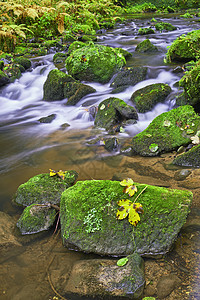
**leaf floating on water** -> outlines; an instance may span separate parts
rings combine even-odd
[[[128,260],[128,259],[129,258],[125,257],[120,259],[117,261],[117,266],[123,266],[127,264]]]
[[[159,147],[157,146],[159,145],[154,143],[149,146],[149,150],[154,153],[155,152],[157,151]]]

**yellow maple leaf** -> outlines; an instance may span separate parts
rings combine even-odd
[[[51,169],[49,169],[50,173],[49,175],[51,176],[55,176],[56,175],[62,179],[64,180],[65,176],[65,173],[67,172],[60,170],[58,172]]]
[[[137,187],[134,185],[129,186],[125,187],[124,192],[127,193],[131,198],[135,193],[136,191],[137,193]]]
[[[133,181],[131,178],[126,178],[128,179],[124,179],[124,180],[120,182],[120,185],[124,186],[128,186],[128,187],[132,185],[133,185],[134,182]]]
[[[54,176],[58,173],[57,172],[51,169],[49,169],[50,173],[50,176]]]
[[[141,204],[139,203],[133,203],[129,200],[127,199],[123,199],[117,202],[120,207],[117,211],[117,213],[116,215],[117,219],[121,220],[127,217],[128,215],[128,220],[131,225],[136,226],[140,220],[140,218],[139,213],[143,213],[143,209]]]

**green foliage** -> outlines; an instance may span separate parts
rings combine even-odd
[[[117,266],[122,266],[126,265],[129,259],[127,258],[129,257],[125,257],[120,259],[117,261]]]
[[[170,31],[177,30],[175,29],[177,28],[169,23],[163,22],[159,22],[155,24],[156,31],[157,30],[161,31],[165,30]]]
[[[85,215],[83,222],[83,223],[85,226],[85,231],[88,233],[93,233],[101,229],[101,225],[102,219],[99,214],[98,210],[96,208],[92,208],[92,209],[88,211],[87,215]]]

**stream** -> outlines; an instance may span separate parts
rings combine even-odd
[[[135,156],[131,157],[122,156],[119,152],[108,153],[102,145],[87,145],[90,139],[107,135],[105,131],[94,128],[94,120],[89,112],[91,106],[97,106],[102,101],[110,97],[117,97],[132,105],[130,99],[133,92],[147,85],[155,83],[167,83],[172,88],[172,92],[164,103],[157,104],[152,111],[140,115],[137,124],[126,126],[125,132],[116,134],[122,145],[130,143],[132,137],[146,128],[156,116],[173,108],[176,104],[177,84],[181,75],[173,72],[177,65],[164,64],[164,59],[168,46],[179,36],[200,28],[200,23],[195,19],[185,19],[172,16],[156,17],[158,21],[168,22],[177,27],[177,30],[168,32],[157,32],[144,37],[137,34],[139,27],[149,27],[152,16],[148,15],[141,19],[129,19],[123,24],[119,24],[112,30],[104,30],[98,34],[98,43],[114,47],[120,47],[132,53],[133,57],[126,62],[128,67],[139,65],[148,67],[147,79],[133,86],[118,94],[112,94],[110,83],[102,84],[91,82],[85,82],[95,88],[96,92],[85,97],[75,106],[65,106],[66,100],[52,102],[43,101],[43,86],[49,72],[56,67],[53,63],[53,53],[40,57],[32,58],[33,67],[31,71],[23,73],[22,77],[14,82],[0,89],[0,140],[1,146],[0,169],[0,211],[7,212],[16,222],[22,210],[12,204],[12,198],[19,185],[25,182],[31,177],[38,174],[49,172],[50,168],[56,170],[76,170],[79,175],[78,180],[93,179],[119,179],[130,177],[136,182],[181,189],[190,189],[194,194],[194,199],[188,221],[200,220],[200,182],[200,170],[190,168],[191,173],[190,177],[183,181],[177,180],[175,174],[181,169],[167,167],[176,153],[171,153],[152,158]],[[67,277],[73,264],[80,259],[89,259],[97,256],[71,251],[63,247],[60,235],[53,234],[53,229],[51,232],[32,237],[18,237],[23,246],[12,248],[0,257],[0,299],[18,300],[45,300],[62,299],[53,291],[52,286],[59,286],[55,279],[63,274],[59,274],[59,267],[63,265]],[[149,281],[155,289],[158,278],[164,274],[175,274],[181,279],[181,283],[166,299],[200,299],[199,278],[199,227],[195,230],[190,230],[191,226],[186,227],[176,241],[173,251],[160,260],[145,259],[146,285]],[[137,44],[147,37],[160,51],[152,54],[138,54],[134,52]],[[56,113],[56,118],[49,124],[40,123],[38,119]],[[48,275],[50,271],[53,278],[50,285]],[[67,300],[79,298],[65,295]],[[67,127],[62,125],[68,123]]]

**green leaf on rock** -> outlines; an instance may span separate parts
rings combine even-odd
[[[125,257],[120,259],[117,261],[117,266],[123,266],[127,264],[128,260],[128,259],[129,258]]]
[[[157,146],[159,145],[154,143],[149,146],[149,150],[154,153],[155,152],[157,151],[159,147]]]

